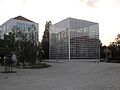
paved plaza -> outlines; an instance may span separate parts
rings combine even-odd
[[[17,73],[0,73],[0,90],[120,90],[120,64],[112,63],[101,63],[87,62],[71,61],[68,61],[64,62],[46,62],[53,66],[52,67],[40,69],[13,69],[17,71]],[[1,72],[4,68],[0,66],[0,67]]]

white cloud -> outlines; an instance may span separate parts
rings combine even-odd
[[[98,0],[79,0],[84,3],[90,7],[94,7],[92,8],[96,7],[96,4]]]

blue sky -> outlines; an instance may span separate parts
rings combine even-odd
[[[100,39],[104,45],[108,45],[110,42],[114,41],[114,37],[115,39],[118,33],[119,35],[120,31],[120,0],[0,0],[0,24],[4,23],[6,21],[11,18],[21,15],[38,23],[39,23],[39,38],[41,41],[44,29],[45,22],[51,20],[53,24],[59,21],[68,17],[92,21],[94,22],[98,22],[100,27],[99,29],[100,31]]]

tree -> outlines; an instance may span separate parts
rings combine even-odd
[[[116,42],[111,42],[109,46],[107,47],[111,50],[112,56],[113,57],[118,57],[117,47]]]
[[[14,49],[15,45],[14,47],[15,43],[15,34],[11,32],[7,33],[9,34],[4,34],[4,41],[3,39],[4,43],[3,45],[5,46],[1,48],[5,51],[1,53],[3,53],[3,56],[7,57],[5,59],[5,72],[12,72],[12,63],[13,65],[12,60],[12,52],[14,52]],[[9,67],[10,67],[10,68],[9,69]]]
[[[37,48],[38,52],[37,50],[37,54],[38,64],[41,63],[42,63],[42,50],[40,42]]]
[[[23,68],[25,66],[26,66],[27,63],[29,66],[34,66],[36,64],[37,58],[37,53],[39,50],[36,42],[34,42],[34,38],[31,34],[30,40],[27,40],[27,35],[25,33],[21,32],[22,33],[18,33],[19,38],[20,39],[16,41],[17,43],[16,47],[17,46],[18,47],[16,51],[17,51],[18,65],[20,64],[18,63],[22,63]]]
[[[10,52],[14,52],[15,51],[14,47],[15,49],[15,33],[9,32],[8,34],[4,34],[4,36],[5,46],[9,48],[10,50]]]
[[[112,55],[111,62],[120,62],[120,33],[119,35],[118,33],[117,38],[115,38],[115,41],[110,43],[111,44],[107,47],[111,50]]]
[[[45,26],[45,30],[44,33],[41,45],[42,47],[43,52],[42,57],[44,59],[49,59],[49,34],[50,26],[52,25],[51,21],[47,21],[49,22],[46,22]]]
[[[4,61],[4,57],[6,53],[5,46],[5,41],[2,39],[0,39],[0,55],[1,59],[0,62],[3,67]]]
[[[30,67],[36,65],[37,60],[41,63],[42,61],[41,56],[42,58],[41,54],[42,48],[41,50],[41,45],[38,46],[37,42],[38,44],[37,39],[35,42],[34,39],[33,32],[30,38],[28,40],[27,34],[21,31],[17,32],[16,31],[14,27],[12,30],[12,32],[10,32],[4,35],[4,39],[2,39],[4,40],[0,39],[0,56],[2,59],[2,63],[1,61],[2,65],[4,60],[5,60],[5,64],[4,62],[5,68],[5,72],[7,69],[7,67],[11,67],[11,72],[12,70],[12,58],[9,57],[12,57],[12,53],[13,51],[16,55],[17,61],[17,65],[18,65],[22,64],[23,68],[25,65],[29,65]],[[4,59],[4,56],[6,56],[6,59]],[[7,58],[8,57],[10,58]]]
[[[105,57],[104,49],[108,46],[102,46],[102,42],[100,45],[100,58],[102,59],[106,58]]]
[[[26,63],[29,63],[29,66],[34,65],[36,63],[37,57],[37,47],[33,42],[25,40],[26,39],[24,39],[16,41],[18,42],[18,46],[17,55],[19,60],[19,64],[21,62],[23,66],[24,67]]]
[[[118,33],[117,38],[115,38],[115,42],[111,42],[109,46],[108,47],[112,52],[112,57],[120,57],[120,33],[119,35]]]

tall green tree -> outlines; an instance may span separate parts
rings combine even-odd
[[[6,54],[7,53],[6,48],[5,40],[1,39],[0,40],[0,55],[1,59],[0,62],[2,66],[4,63],[4,57]]]
[[[43,53],[42,54],[42,58],[45,59],[49,59],[49,36],[50,26],[52,25],[51,21],[48,21],[47,23],[46,21],[44,34],[43,36],[41,45],[42,47]]]
[[[4,56],[6,57],[5,60],[5,72],[12,72],[12,63],[13,65],[12,60],[12,52],[13,52],[16,50],[14,49],[15,45],[15,34],[12,32],[7,33],[9,34],[4,34],[4,41],[3,39],[4,43],[4,48],[3,46],[4,50]],[[10,68],[9,69],[9,67],[10,67]]]

